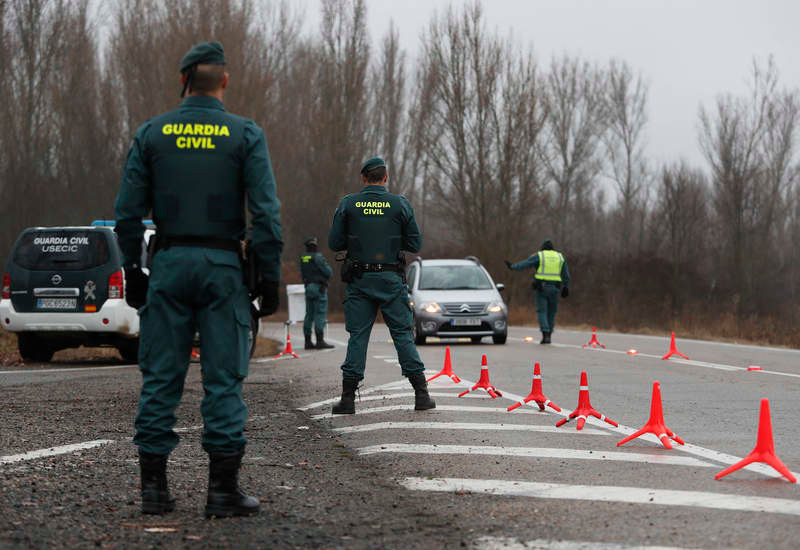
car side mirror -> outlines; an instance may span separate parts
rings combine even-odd
[[[499,292],[501,292],[505,289],[505,285],[501,283],[497,283],[499,284],[496,284],[496,287]]]

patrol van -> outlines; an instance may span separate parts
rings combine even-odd
[[[0,299],[0,321],[5,330],[17,333],[19,353],[25,361],[47,362],[60,349],[82,346],[112,346],[117,348],[124,359],[133,362],[137,361],[139,324],[138,312],[125,302],[125,285],[121,253],[112,227],[99,223],[92,226],[58,227],[34,227],[25,229],[14,244],[3,276],[2,295]]]

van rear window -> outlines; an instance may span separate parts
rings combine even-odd
[[[72,271],[89,269],[103,265],[110,260],[110,254],[108,242],[106,235],[98,231],[86,230],[49,230],[27,232],[22,236],[14,252],[13,261],[16,265],[29,270],[55,270]]]

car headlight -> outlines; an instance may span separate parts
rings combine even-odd
[[[498,302],[492,302],[488,307],[488,311],[494,313],[501,312],[503,309],[502,305]]]
[[[440,312],[441,310],[440,306],[435,302],[431,302],[427,303],[422,303],[421,307],[425,312],[433,314],[436,313]]]

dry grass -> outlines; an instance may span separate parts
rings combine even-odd
[[[66,364],[87,363],[91,364],[104,363],[124,363],[123,359],[115,348],[106,347],[102,348],[79,347],[61,350],[54,354],[52,362]],[[0,365],[7,366],[20,365],[24,364],[17,350],[17,339],[16,335],[0,328]],[[276,355],[282,348],[282,344],[272,339],[259,337],[257,342],[254,357],[268,357]]]

